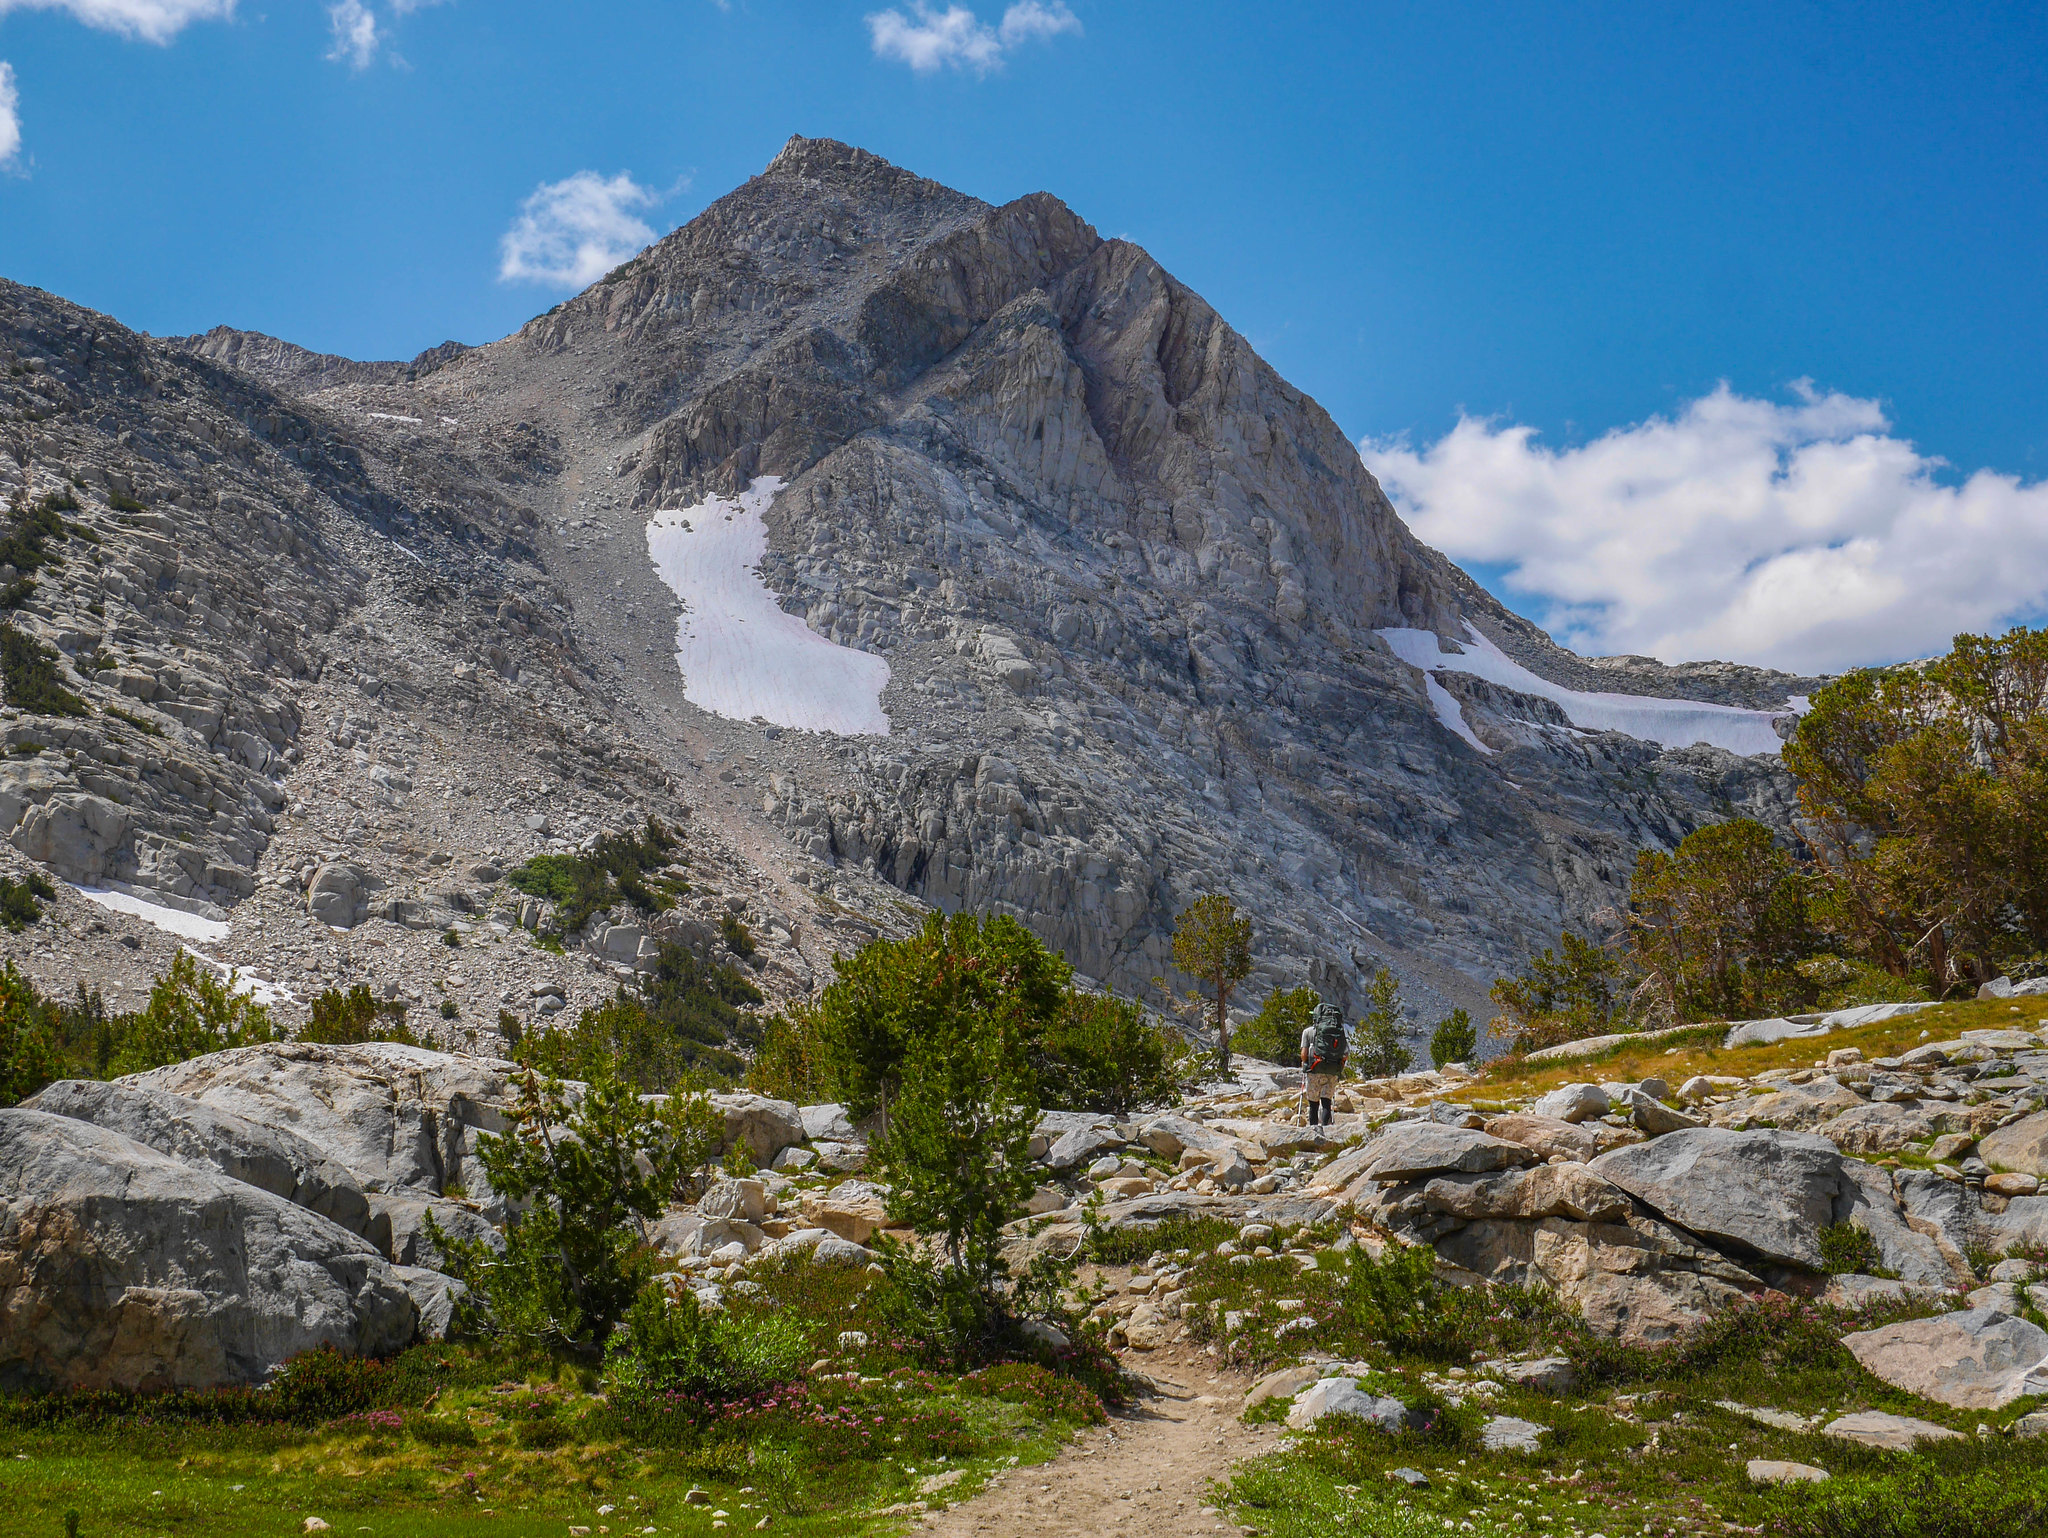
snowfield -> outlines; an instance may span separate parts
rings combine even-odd
[[[691,508],[655,512],[647,526],[648,550],[656,571],[687,610],[678,622],[677,663],[685,681],[685,698],[705,709],[741,722],[758,717],[782,727],[850,735],[888,735],[891,726],[879,700],[891,672],[884,658],[839,645],[810,630],[801,618],[782,611],[757,570],[767,542],[763,515],[784,483],[778,477],[761,477],[736,499],[714,496]]]
[[[160,929],[189,941],[214,942],[226,939],[230,931],[230,923],[175,909],[140,897],[130,892],[112,889],[73,885],[73,890],[95,904],[139,918]]]
[[[1804,711],[1805,699],[1794,699],[1778,710],[1756,710],[1689,700],[1573,690],[1547,680],[1512,660],[1468,623],[1464,653],[1445,653],[1433,632],[1409,628],[1388,628],[1377,631],[1399,659],[1425,672],[1430,701],[1446,726],[1482,752],[1490,752],[1465,723],[1457,700],[1434,679],[1435,673],[1459,672],[1557,703],[1576,727],[1590,731],[1616,731],[1666,747],[1684,747],[1704,742],[1744,756],[1775,755],[1783,745],[1772,721],[1787,714]]]

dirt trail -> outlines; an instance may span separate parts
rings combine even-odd
[[[924,1517],[913,1532],[953,1538],[995,1538],[1012,1534],[1046,1538],[1095,1538],[1106,1533],[1131,1538],[1184,1538],[1188,1535],[1237,1533],[1239,1529],[1220,1513],[1210,1513],[1210,1481],[1223,1477],[1233,1464],[1271,1450],[1279,1437],[1276,1427],[1241,1425],[1236,1415],[1250,1381],[1239,1374],[1221,1371],[1207,1355],[1183,1347],[1128,1357],[1127,1363],[1153,1381],[1153,1392],[1112,1416],[1107,1426],[1089,1429],[1047,1465],[1010,1470],[978,1497],[952,1509]]]

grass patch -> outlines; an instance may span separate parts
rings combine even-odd
[[[1896,1315],[1851,1316],[1807,1303],[1777,1302],[1731,1309],[1688,1338],[1656,1350],[1630,1350],[1590,1338],[1563,1315],[1522,1320],[1525,1341],[1572,1356],[1581,1373],[1574,1403],[1510,1385],[1474,1393],[1473,1379],[1450,1379],[1370,1343],[1357,1357],[1375,1365],[1366,1386],[1387,1394],[1387,1379],[1404,1379],[1414,1391],[1472,1393],[1466,1404],[1546,1428],[1534,1453],[1488,1452],[1451,1416],[1427,1436],[1395,1436],[1335,1417],[1313,1429],[1290,1451],[1247,1467],[1225,1490],[1239,1520],[1274,1538],[1308,1538],[1334,1532],[1396,1535],[1464,1528],[1479,1534],[1720,1533],[1732,1528],[1796,1538],[2010,1538],[2037,1532],[2045,1484],[2039,1442],[1971,1435],[1980,1419],[2003,1429],[2025,1405],[1990,1416],[1919,1401],[1868,1376],[1839,1344],[1841,1331]],[[1871,1408],[1928,1419],[1966,1433],[1962,1440],[1930,1445],[1913,1454],[1881,1453],[1811,1431],[1781,1430],[1719,1407],[1721,1401],[1793,1412],[1820,1420]],[[1829,1470],[1832,1484],[1779,1491],[1751,1484],[1745,1466],[1753,1458],[1792,1460]],[[1395,1467],[1419,1468],[1431,1483],[1416,1490],[1387,1481]],[[1938,1492],[1956,1490],[1953,1514]]]
[[[1638,1046],[1622,1045],[1596,1058],[1537,1064],[1511,1059],[1496,1060],[1474,1083],[1449,1097],[1463,1101],[1507,1099],[1538,1095],[1563,1084],[1587,1080],[1589,1067],[1603,1070],[1594,1077],[1634,1080],[1655,1075],[1675,1086],[1694,1075],[1751,1077],[1771,1069],[1815,1066],[1833,1050],[1856,1046],[1868,1060],[1897,1055],[1922,1044],[1923,1031],[1930,1042],[1953,1039],[1966,1030],[2009,1029],[2048,1030],[2048,1001],[2029,1001],[1983,1000],[1946,1004],[1869,1025],[1830,1032],[1823,1036],[1727,1050],[1717,1045],[1729,1028],[1724,1024],[1700,1028],[1700,1038],[1677,1037]]]
[[[149,736],[160,737],[164,735],[161,727],[153,722],[116,706],[107,706],[104,713]]]
[[[0,1404],[0,1452],[0,1485],[0,1533],[58,1535],[73,1508],[89,1538],[157,1538],[164,1533],[233,1533],[282,1538],[316,1515],[335,1529],[428,1538],[479,1532],[557,1538],[569,1526],[710,1536],[714,1520],[750,1532],[766,1517],[773,1531],[817,1536],[867,1530],[877,1509],[920,1498],[923,1481],[959,1471],[941,1499],[965,1499],[993,1472],[1045,1460],[1079,1427],[1105,1418],[1101,1401],[1070,1378],[1035,1363],[1011,1362],[953,1376],[921,1367],[916,1343],[892,1338],[877,1282],[863,1271],[798,1263],[757,1269],[729,1298],[734,1314],[796,1320],[807,1334],[806,1359],[829,1367],[737,1402],[677,1405],[666,1418],[621,1428],[590,1373],[478,1347],[415,1347],[391,1364],[337,1373],[335,1357],[304,1375],[296,1408],[265,1392],[156,1397],[81,1396]],[[842,1331],[862,1331],[873,1344],[842,1350]],[[696,1487],[710,1498],[700,1506],[683,1500]]]

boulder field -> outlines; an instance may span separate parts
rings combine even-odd
[[[1952,1404],[2001,1403],[2048,1383],[2048,1337],[2023,1317],[2048,1305],[2048,1286],[2029,1260],[1982,1261],[2048,1236],[2048,1203],[2026,1163],[2048,1135],[2048,1054],[2030,1032],[1976,1033],[1867,1065],[1853,1049],[1830,1053],[1828,1070],[1774,1071],[1749,1080],[1575,1084],[1481,1111],[1452,1097],[1470,1083],[1454,1070],[1344,1086],[1333,1127],[1301,1125],[1295,1073],[1251,1063],[1168,1111],[1125,1116],[1049,1110],[1030,1143],[1041,1182],[1008,1241],[1012,1263],[1085,1237],[1088,1205],[1109,1229],[1142,1229],[1179,1216],[1224,1218],[1248,1248],[1309,1224],[1341,1246],[1431,1245],[1451,1281],[1547,1286],[1599,1331],[1632,1346],[1667,1342],[1726,1306],[1776,1289],[1853,1306],[1884,1298],[1950,1299],[1962,1311],[1850,1339],[1858,1358],[1886,1380]],[[222,1052],[110,1083],[60,1082],[0,1116],[0,1375],[9,1385],[152,1389],[260,1382],[293,1353],[320,1345],[377,1354],[447,1332],[461,1285],[440,1273],[424,1220],[489,1243],[517,1216],[489,1186],[477,1139],[503,1129],[519,1071],[512,1062],[404,1046],[277,1043]],[[840,1108],[737,1093],[715,1095],[728,1151],[744,1145],[753,1174],[721,1174],[649,1228],[675,1279],[713,1307],[758,1258],[800,1254],[819,1264],[868,1264],[873,1236],[890,1226],[887,1186],[867,1177],[865,1132]],[[1144,1291],[1102,1303],[1117,1343],[1143,1351],[1182,1337],[1181,1297],[1169,1266]],[[1872,1127],[1912,1118],[1935,1162],[1864,1157]]]

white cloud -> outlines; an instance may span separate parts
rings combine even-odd
[[[937,11],[922,0],[913,0],[909,14],[893,8],[866,16],[876,57],[906,64],[917,73],[931,73],[943,67],[972,70],[983,75],[1000,66],[1004,53],[1024,42],[1047,39],[1066,32],[1080,33],[1081,23],[1061,0],[1048,5],[1036,0],[1020,0],[1006,10],[998,27],[987,26],[972,10],[956,4]]]
[[[0,61],[0,169],[12,165],[21,147],[21,134],[18,110],[19,99],[13,69],[7,61]]]
[[[1810,672],[1940,653],[1958,632],[1992,630],[2048,611],[2048,486],[1981,469],[1956,485],[1937,478],[1946,465],[1894,434],[1879,401],[1820,392],[1801,380],[1790,404],[1740,397],[1724,385],[1675,414],[1616,429],[1581,447],[1556,450],[1537,443],[1534,429],[1465,417],[1441,440],[1418,451],[1401,441],[1362,443],[1361,455],[1419,536],[1461,562],[1504,566],[1508,591],[1526,598],[1558,640],[1587,653],[1646,653],[1668,661],[1721,658]]]
[[[331,61],[347,63],[354,70],[366,69],[374,60],[381,42],[375,15],[358,0],[341,0],[327,8],[334,44],[326,56]]]
[[[559,182],[541,184],[522,204],[520,215],[501,240],[500,281],[529,281],[580,289],[595,281],[655,238],[655,231],[631,211],[659,203],[660,195],[637,184],[624,172],[607,179],[592,171],[581,171]]]
[[[0,17],[15,10],[62,10],[89,27],[163,44],[192,22],[227,18],[233,14],[235,0],[0,0]]]

